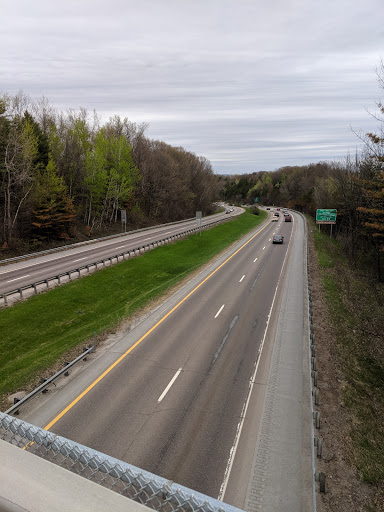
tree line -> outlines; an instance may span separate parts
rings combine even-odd
[[[321,162],[304,166],[286,166],[271,172],[256,172],[250,174],[219,176],[220,192],[222,200],[237,203],[258,204],[284,206],[303,212],[315,217],[317,209],[337,209],[337,222],[332,231],[343,247],[352,265],[361,265],[372,269],[380,281],[384,281],[384,105],[379,101],[376,105],[377,112],[371,116],[379,123],[378,133],[373,132],[362,135],[357,134],[362,143],[362,149],[353,156],[346,156],[343,161],[333,162]],[[380,86],[384,90],[384,66],[382,62],[378,74]]]
[[[209,161],[179,147],[174,147],[164,142],[147,138],[145,134],[147,124],[138,125],[116,115],[102,125],[96,111],[90,115],[86,110],[60,112],[51,106],[45,97],[33,102],[23,92],[13,96],[4,94],[0,99],[0,212],[3,223],[0,235],[0,246],[4,249],[13,247],[22,241],[32,248],[57,240],[67,240],[78,235],[98,232],[107,226],[120,225],[120,210],[126,209],[129,227],[137,227],[178,220],[194,216],[197,210],[210,215],[214,210],[214,202],[217,196],[217,179],[214,175]]]

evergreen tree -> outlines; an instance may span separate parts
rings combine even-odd
[[[66,187],[63,182],[63,178],[58,176],[57,169],[51,155],[45,170],[40,171],[36,185],[35,194],[35,206],[32,212],[32,222],[33,242],[38,243],[45,241],[63,239],[68,239],[70,228],[74,220],[75,214],[73,203],[67,193]]]

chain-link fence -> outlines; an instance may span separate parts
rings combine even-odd
[[[60,466],[155,510],[166,512],[239,512],[241,510],[175,483],[92,449],[69,440],[1,412],[0,413],[0,438]]]

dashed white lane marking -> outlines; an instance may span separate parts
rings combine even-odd
[[[245,277],[245,275],[243,275],[241,279],[240,278],[239,283],[241,283]]]
[[[258,258],[256,257],[254,261],[255,262],[256,262]]]
[[[267,241],[271,241],[271,237],[270,239]]]
[[[86,257],[82,257],[84,258],[80,258],[78,259],[72,261],[75,262],[81,261],[86,259]]]
[[[265,246],[264,246],[262,250],[266,249],[265,248]]]
[[[174,383],[181,372],[183,368],[179,368],[178,370],[163,392],[160,397],[159,396],[158,402],[161,402],[168,392],[171,387]]]
[[[225,305],[223,304],[216,314],[215,317],[216,318],[217,318],[223,309]]]
[[[217,499],[220,501],[224,501],[224,497],[234,461],[247,412],[248,407],[255,382],[261,356],[266,338],[273,309],[282,274],[285,267],[285,262],[289,251],[286,251],[272,301],[272,303],[268,314],[263,338],[259,347],[257,358],[254,365],[254,370],[250,379],[246,400],[243,405],[242,411],[240,415],[240,420],[237,427],[234,443],[231,449],[224,476],[224,479]]]
[[[7,281],[7,283],[8,283],[19,280],[24,278],[29,277],[29,275],[25,275],[25,276],[20,277],[10,280]]]
[[[118,249],[126,247],[126,245],[121,245],[123,246],[119,246],[114,249]]]

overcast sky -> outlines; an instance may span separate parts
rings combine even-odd
[[[98,111],[104,123],[112,115],[117,114],[134,122],[148,122],[147,137],[159,139],[208,158],[217,173],[243,173],[342,158],[360,145],[352,130],[377,131],[378,124],[365,110],[375,111],[375,102],[384,95],[377,81],[376,71],[384,54],[384,0],[19,0],[0,0],[0,93],[15,94],[21,90],[35,100],[44,96],[59,110],[86,108]]]

